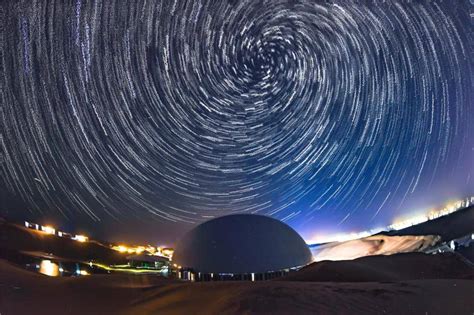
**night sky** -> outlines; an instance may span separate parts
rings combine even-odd
[[[4,0],[0,4],[0,216],[56,224],[68,231],[84,231],[101,238],[171,243],[185,231],[211,217],[239,212],[268,214],[289,224],[307,239],[318,233],[350,232],[386,226],[399,216],[474,194],[474,117],[473,36],[474,6],[470,1],[361,3],[304,1],[160,1],[156,0],[30,1]]]

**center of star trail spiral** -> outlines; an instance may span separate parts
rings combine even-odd
[[[96,220],[111,216],[122,220],[130,216],[147,216],[170,221],[198,222],[208,217],[237,212],[268,214],[297,226],[313,227],[323,215],[334,225],[361,219],[370,226],[374,220],[387,220],[421,196],[438,193],[449,185],[449,194],[473,192],[473,108],[471,4],[450,5],[445,3],[413,4],[376,4],[320,3],[313,1],[129,1],[78,1],[68,4],[45,0],[37,3],[5,1],[1,4],[4,25],[0,44],[2,48],[1,183],[11,194],[20,196],[33,211],[59,213],[70,218],[86,215]]]

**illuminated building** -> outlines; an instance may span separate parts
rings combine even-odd
[[[151,255],[141,254],[127,256],[128,263],[130,267],[140,269],[150,269],[161,270],[168,269],[169,263],[169,259],[163,257]]]
[[[161,254],[166,257],[171,258],[172,258],[172,257],[174,253],[174,249],[172,248],[162,248],[161,250]]]
[[[307,245],[298,233],[282,222],[266,216],[245,214],[220,217],[206,222],[194,228],[180,240],[173,255],[173,263],[183,267],[179,272],[182,278],[193,281],[228,280],[246,280],[250,281],[263,280],[281,276],[293,270],[312,262],[312,255]]]
[[[48,234],[55,235],[56,231],[53,227],[49,226],[41,226],[41,230],[46,233]]]

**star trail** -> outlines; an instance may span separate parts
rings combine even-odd
[[[104,226],[108,220],[126,221],[134,217],[178,231],[215,216],[237,212],[267,214],[286,222],[308,237],[316,229],[368,228],[390,223],[393,216],[416,207],[474,192],[474,138],[472,5],[469,1],[413,3],[397,2],[352,4],[346,1],[135,1],[1,1],[1,33],[0,184],[2,213],[50,216],[72,221],[84,217],[91,225]]]

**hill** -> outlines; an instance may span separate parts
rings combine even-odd
[[[465,236],[474,232],[474,206],[470,206],[442,217],[399,230],[380,233],[385,235],[392,236],[417,235],[440,235],[443,241],[447,241]]]
[[[71,239],[63,238],[26,228],[22,226],[8,222],[4,220],[0,220],[0,257],[11,260],[12,257],[20,252],[39,252],[52,253],[56,256],[66,259],[77,261],[87,261],[92,260],[99,261],[110,264],[124,263],[124,256],[108,247],[94,241],[81,243]]]
[[[474,269],[463,260],[456,253],[446,253],[435,255],[430,255],[422,253],[404,253],[387,256],[383,255],[379,256],[371,256],[359,258],[354,260],[326,261],[317,262],[309,265],[303,268],[299,271],[281,279],[287,281],[350,282],[369,282],[376,281],[380,282],[393,281],[419,280],[424,279],[474,279]]]

